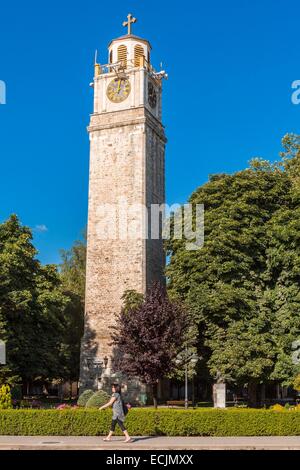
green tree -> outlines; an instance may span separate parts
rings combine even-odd
[[[7,385],[3,385],[1,386],[0,387],[0,410],[6,409],[10,409],[13,407],[12,404],[12,399],[10,389],[11,388]]]
[[[292,346],[295,341],[300,339],[300,213],[300,137],[293,134],[284,137],[283,142],[284,151],[281,155],[285,172],[289,179],[290,187],[288,194],[288,204],[282,204],[281,208],[276,212],[269,223],[268,230],[267,267],[266,277],[270,292],[269,294],[272,314],[271,331],[276,348],[276,362],[271,378],[280,382],[285,385],[292,385],[294,376],[300,372],[299,366],[292,361]]]
[[[143,294],[139,293],[134,290],[126,290],[122,297],[123,303],[123,313],[127,313],[136,308],[140,306],[143,302],[144,298]]]
[[[37,253],[32,243],[32,235],[29,228],[21,225],[17,217],[13,215],[5,222],[0,225],[0,318],[1,338],[7,342],[7,366],[2,373],[1,380],[6,383],[16,382],[17,377],[25,384],[37,379],[42,380],[50,380],[61,376],[62,370],[62,342],[65,326],[63,313],[69,299],[63,295],[60,279],[56,267],[51,265],[42,266],[36,258]]]
[[[296,376],[298,377],[295,377],[293,384],[294,391],[295,390],[299,392],[300,392],[300,375]]]
[[[291,343],[299,334],[299,322],[297,318],[299,283],[297,276],[298,256],[296,246],[300,246],[297,239],[298,213],[294,210],[299,206],[296,196],[298,145],[295,137],[284,139],[285,155],[283,162],[274,164],[258,159],[253,160],[249,168],[232,175],[215,175],[204,185],[194,192],[190,199],[192,204],[205,204],[205,245],[200,251],[186,251],[185,240],[170,240],[167,245],[170,262],[167,271],[170,291],[184,300],[193,311],[199,330],[199,350],[203,351],[210,374],[214,378],[219,372],[228,381],[238,384],[248,383],[252,402],[256,402],[256,386],[269,380],[290,381],[294,373],[291,361]],[[288,266],[294,267],[287,277]]]
[[[76,241],[70,250],[61,250],[62,262],[60,266],[60,273],[64,294],[69,298],[69,302],[64,312],[64,317],[66,326],[63,343],[64,359],[64,378],[70,381],[78,381],[79,377],[80,355],[80,346],[83,333],[84,323],[85,282],[86,274],[86,237],[85,234],[83,240]]]
[[[83,304],[84,304],[85,290],[86,268],[86,234],[84,230],[83,239],[75,241],[73,245],[70,250],[61,250],[61,254],[62,262],[60,266],[61,273],[61,277],[63,284],[65,290],[72,293],[77,294]]]

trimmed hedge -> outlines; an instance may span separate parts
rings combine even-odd
[[[211,409],[194,410],[144,409],[131,409],[126,419],[126,425],[130,434],[144,436],[156,435],[179,436],[288,436],[300,436],[300,411],[283,411],[240,409],[215,410]],[[0,435],[25,435],[96,436],[104,435],[108,432],[112,415],[110,410],[101,411],[95,410],[73,410],[0,410]]]
[[[97,409],[108,402],[109,401],[111,397],[103,390],[98,390],[100,391],[95,392],[88,400],[86,403],[86,408],[97,408]]]
[[[95,392],[92,390],[85,390],[79,397],[77,403],[78,406],[82,406],[82,407],[86,406],[86,404],[91,397],[93,396]]]

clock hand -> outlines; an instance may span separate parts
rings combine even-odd
[[[121,80],[119,80],[118,84],[118,88],[117,93],[121,92],[120,91],[121,84]]]

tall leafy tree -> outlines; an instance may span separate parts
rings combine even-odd
[[[77,295],[81,300],[82,304],[84,304],[85,291],[86,269],[86,233],[84,232],[82,240],[77,240],[73,245],[70,250],[61,250],[61,254],[62,262],[60,266],[61,277],[65,291],[71,292]]]
[[[197,330],[189,314],[190,324],[189,328],[187,329],[185,337],[182,339],[181,350],[175,360],[172,370],[168,375],[168,378],[183,381],[185,378],[186,363],[188,366],[188,375],[189,379],[193,378],[196,374],[197,368],[196,368],[199,358],[196,344],[197,334]],[[126,290],[122,298],[123,302],[123,313],[130,313],[130,311],[140,307],[143,303],[144,299],[144,295],[134,290]],[[176,299],[170,299],[171,301],[176,302]]]
[[[64,356],[64,377],[71,382],[79,380],[80,349],[81,339],[83,334],[84,322],[85,283],[86,273],[86,235],[83,239],[76,241],[70,250],[61,250],[62,262],[60,268],[60,273],[64,294],[69,298],[69,302],[64,312],[64,317],[66,325],[63,344]]]
[[[143,294],[140,293],[134,290],[126,290],[123,295],[122,297],[123,303],[123,313],[127,313],[134,309],[139,307],[143,302],[144,298]]]
[[[114,368],[132,378],[138,377],[142,382],[152,387],[154,406],[157,407],[157,389],[158,381],[164,377],[176,367],[176,359],[184,347],[183,340],[189,328],[189,319],[187,313],[181,304],[169,300],[165,288],[156,283],[149,291],[142,302],[135,302],[131,308],[126,305],[124,310],[119,314],[112,336],[115,353]],[[130,296],[132,300],[132,291]]]
[[[17,217],[13,214],[8,220],[0,225],[0,319],[1,337],[7,342],[7,367],[2,378],[3,381],[12,382],[18,377],[25,384],[37,379],[48,380],[59,377],[61,373],[62,353],[61,345],[65,326],[63,312],[68,300],[62,293],[60,279],[55,265],[42,266],[36,258],[37,253],[32,243],[32,235],[29,228],[21,225]]]
[[[298,140],[290,136],[283,141],[285,148],[283,164],[274,164],[258,159],[251,162],[250,168],[232,175],[215,175],[191,196],[190,203],[205,205],[205,245],[200,251],[186,251],[185,240],[171,240],[167,245],[171,261],[168,267],[169,289],[186,301],[195,314],[200,334],[199,348],[203,350],[209,371],[213,378],[219,372],[227,381],[240,384],[248,383],[251,401],[255,402],[257,384],[276,379],[290,381],[294,372],[290,360],[291,341],[299,334],[297,315],[299,280],[297,276],[297,239],[296,232],[298,216],[294,209],[298,204],[294,187],[298,179]],[[287,271],[292,262],[294,268],[287,278]]]
[[[291,385],[294,377],[300,371],[299,365],[293,363],[292,347],[294,342],[300,338],[300,219],[300,137],[292,134],[286,136],[283,140],[284,150],[281,155],[285,172],[289,179],[290,185],[288,196],[288,204],[282,204],[281,208],[276,212],[269,223],[268,230],[267,271],[266,276],[269,288],[269,294],[272,310],[271,332],[276,346],[276,361],[271,378],[287,385]]]

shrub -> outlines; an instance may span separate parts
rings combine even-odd
[[[86,404],[86,408],[99,408],[110,400],[110,396],[103,390],[99,390],[93,394],[87,402]]]
[[[22,400],[22,390],[20,385],[15,385],[11,390],[11,395],[13,400],[20,401]]]
[[[93,390],[85,390],[79,397],[77,402],[78,406],[85,407],[88,400],[93,396],[94,392]]]
[[[63,403],[55,407],[56,410],[64,410],[69,409],[76,410],[80,408],[78,405],[73,405],[69,404]]]
[[[294,390],[295,390],[299,392],[300,392],[300,373],[299,375],[295,377],[293,384],[293,386]]]
[[[132,409],[126,417],[126,426],[130,434],[145,436],[155,435],[182,436],[300,436],[300,420],[299,411],[285,410],[279,413],[275,411],[267,410],[237,409],[232,408],[226,410],[204,409],[188,410],[166,409]],[[70,409],[62,410],[0,410],[0,435],[27,435],[96,436],[105,435],[109,428],[112,415],[111,410],[100,411],[92,409],[81,409],[75,410]]]
[[[10,388],[8,385],[2,385],[0,388],[0,410],[4,410],[13,408],[13,404],[11,395]]]
[[[60,410],[71,409],[71,405],[67,404],[63,403],[65,404],[61,404],[55,407],[57,408],[55,409]]]
[[[31,400],[30,405],[33,409],[34,408],[38,409],[42,407],[42,405],[41,401],[37,400]]]
[[[31,405],[29,401],[27,400],[21,400],[19,404],[20,408],[24,409],[25,408],[31,408]]]
[[[282,405],[278,404],[276,404],[270,407],[270,409],[274,411],[283,411],[285,409]]]

